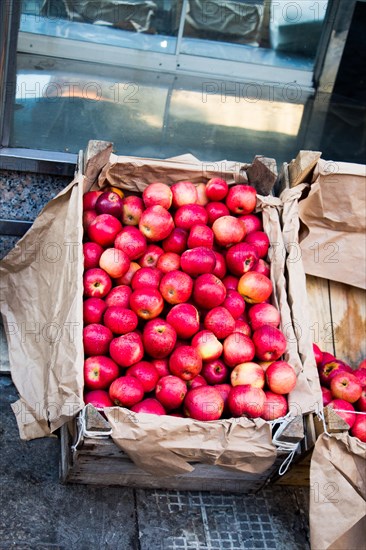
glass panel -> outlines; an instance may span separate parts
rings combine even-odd
[[[303,117],[304,105],[308,98],[304,92],[300,99],[283,98],[282,87],[261,86],[260,91],[251,84],[242,89],[237,83],[227,82],[224,89],[219,81],[213,81],[208,91],[202,78],[143,72],[133,69],[113,68],[79,62],[18,53],[17,91],[11,142],[11,146],[77,153],[91,138],[112,141],[119,154],[164,158],[190,152],[203,161],[216,161],[222,159],[250,162],[256,153],[276,158],[280,162],[292,158],[299,148],[298,138]]]
[[[188,0],[181,51],[186,54],[268,65],[294,67],[307,70],[313,66],[323,26],[328,0],[288,2],[287,0],[227,0]]]
[[[181,6],[181,0],[105,0],[101,1],[85,0],[23,0],[20,27],[20,31],[101,44],[166,53],[175,53]]]

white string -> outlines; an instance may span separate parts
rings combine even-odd
[[[354,411],[339,409],[334,409],[332,406],[332,410],[334,410],[336,412],[343,412],[353,414],[357,414],[366,415],[366,412],[358,411]]]
[[[285,474],[290,466],[300,446],[300,442],[278,441],[278,438],[286,427],[295,417],[289,412],[283,417],[274,420],[270,422],[272,434],[272,442],[276,447],[279,452],[287,452],[289,453],[284,460],[281,465],[279,469],[278,474],[281,476]],[[273,430],[279,423],[279,427],[275,434],[273,435]]]
[[[112,434],[112,428],[108,431],[101,431],[87,430],[86,427],[85,415],[86,413],[86,407],[84,407],[77,418],[78,437],[75,443],[71,446],[71,450],[76,453],[77,448],[81,441],[85,437],[100,438],[104,438]]]

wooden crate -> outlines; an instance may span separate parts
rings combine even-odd
[[[76,421],[62,427],[60,431],[61,447],[60,478],[63,483],[79,483],[100,486],[123,486],[172,490],[214,491],[236,493],[253,493],[258,491],[273,479],[277,478],[279,468],[287,456],[287,452],[279,452],[273,466],[261,474],[235,472],[218,466],[200,463],[192,463],[194,471],[183,475],[168,477],[156,477],[137,467],[122,450],[117,447],[110,436],[98,438],[92,437],[85,437],[79,444],[76,451],[72,451],[72,445],[77,433]],[[313,432],[306,427],[305,434],[295,461],[299,459],[314,443]],[[309,414],[305,423],[312,425],[312,418]],[[306,478],[302,484],[306,486]]]

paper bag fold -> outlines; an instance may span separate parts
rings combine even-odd
[[[299,217],[307,229],[306,234],[302,234],[300,241],[303,262],[306,273],[365,289],[366,285],[366,166],[357,164],[341,163],[319,160],[314,172],[312,184],[308,196],[299,202]]]
[[[310,524],[311,544],[312,550],[343,550],[360,549],[365,547],[366,508],[366,445],[356,438],[351,436],[347,433],[337,434],[330,436],[324,433],[317,440],[311,461],[310,476]]]

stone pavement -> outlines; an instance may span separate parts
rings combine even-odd
[[[308,490],[271,486],[256,495],[238,495],[213,493],[136,490],[128,488],[94,488],[78,485],[60,485],[58,477],[59,443],[56,437],[28,442],[20,442],[14,416],[9,406],[18,396],[9,376],[3,374],[0,378],[1,423],[0,428],[0,468],[1,474],[0,497],[0,549],[35,550],[55,549],[64,550],[243,550],[247,549],[276,550],[309,550],[308,519]]]

